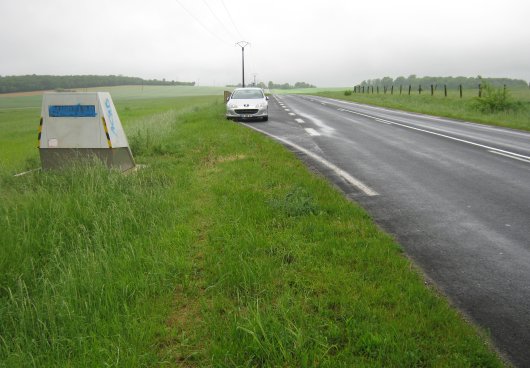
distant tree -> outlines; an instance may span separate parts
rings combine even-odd
[[[305,82],[296,82],[294,86],[287,83],[280,84],[276,84],[271,81],[269,81],[268,86],[269,89],[284,89],[303,88],[315,88],[315,86]]]
[[[394,83],[397,85],[402,85],[406,84],[406,80],[405,77],[401,76],[397,77],[394,81]]]
[[[385,86],[389,86],[393,84],[393,78],[389,77],[384,77],[381,81],[382,85]]]

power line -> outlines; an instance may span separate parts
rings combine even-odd
[[[227,32],[228,36],[232,38],[236,38],[238,37],[233,37],[234,35],[232,32],[225,24],[217,15],[212,9],[206,0],[202,0],[210,12],[215,18],[222,26]]]
[[[179,0],[174,0],[197,22],[197,23],[201,25],[203,29],[207,31],[208,33],[222,42],[225,43],[229,44],[231,42],[228,42],[224,39],[220,37],[220,36],[213,32],[209,29],[183,5]]]
[[[229,11],[224,2],[224,0],[221,0],[221,4],[222,4],[225,10],[228,15],[231,22],[234,27],[234,28],[239,35],[242,39],[244,38],[236,25]]]

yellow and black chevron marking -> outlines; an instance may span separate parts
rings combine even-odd
[[[38,143],[37,148],[40,148],[41,137],[42,133],[43,120],[43,116],[42,118],[41,116],[40,121],[38,132]]]
[[[109,132],[108,131],[106,122],[104,118],[105,117],[102,117],[102,121],[103,125],[107,140],[109,148],[112,148],[112,144],[110,138]]]

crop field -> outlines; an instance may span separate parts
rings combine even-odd
[[[437,90],[432,97],[429,90],[424,90],[421,95],[416,91],[412,91],[410,96],[405,88],[400,96],[399,89],[395,88],[393,95],[389,91],[385,94],[381,89],[379,93],[353,93],[347,97],[344,93],[346,89],[338,90],[306,92],[323,96],[385,107],[446,117],[523,130],[530,130],[530,92],[528,88],[508,90],[514,101],[516,101],[521,105],[516,109],[508,109],[507,111],[483,112],[477,108],[478,89],[463,89],[463,99],[459,95],[459,91],[455,89],[448,91],[448,97],[444,96],[443,90]]]
[[[423,278],[391,237],[380,231],[363,209],[347,200],[324,179],[308,170],[289,150],[249,129],[225,119],[221,90],[204,90],[198,95],[177,95],[156,86],[147,98],[132,87],[111,91],[135,158],[144,168],[128,175],[106,170],[95,162],[59,171],[36,171],[16,178],[12,174],[39,166],[36,146],[39,109],[38,96],[0,97],[0,304],[0,367],[139,366],[216,367],[311,367],[501,367],[503,363],[487,343],[487,335],[465,321]]]

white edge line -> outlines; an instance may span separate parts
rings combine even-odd
[[[407,116],[418,118],[424,118],[430,120],[440,121],[448,123],[455,123],[459,124],[461,123],[470,124],[478,128],[483,130],[502,131],[503,133],[515,135],[528,137],[528,132],[519,131],[509,128],[497,126],[492,126],[479,123],[461,120],[456,120],[446,117],[439,117],[426,114],[422,113],[417,113],[400,110],[389,108],[379,107],[362,103],[357,103],[352,101],[340,100],[331,98],[319,97],[322,100],[326,100],[333,101],[345,105],[352,105],[358,107],[376,110],[379,110],[385,112],[395,113],[397,112]]]
[[[387,121],[388,123],[410,129],[423,132],[456,141],[483,148],[493,151],[505,153],[505,154],[518,157],[526,160],[530,160],[530,157],[512,152],[481,144],[454,137],[439,133],[403,124],[392,121]],[[346,111],[355,114],[367,117],[373,119],[379,119],[379,118],[350,110],[344,110]]]
[[[500,152],[492,150],[487,151],[489,152],[506,157],[521,161],[528,163],[530,163],[530,160],[528,159],[527,159],[516,157],[510,154],[507,154]]]
[[[356,179],[346,172],[330,162],[321,157],[290,141],[276,136],[246,124],[244,125],[254,130],[266,135],[295,149],[303,153],[308,156],[327,167],[333,171],[340,176],[350,184],[358,189],[368,196],[376,196],[380,194],[378,193],[363,183]]]

